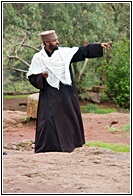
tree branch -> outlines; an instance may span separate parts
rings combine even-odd
[[[32,49],[33,49],[37,51],[39,51],[41,50],[33,46],[31,46],[27,44],[23,44],[21,45]]]
[[[89,59],[87,57],[84,62],[83,66],[79,74],[78,80],[80,81],[81,78],[85,70]]]
[[[28,71],[21,69],[11,67],[7,67],[4,69],[10,69],[18,71],[25,73],[29,72]]]
[[[7,55],[8,58],[11,59],[16,59],[20,61],[29,67],[31,65],[28,63],[24,60],[17,56],[11,56]]]
[[[19,46],[17,50],[16,48],[15,54],[17,55],[17,53],[26,40],[28,37],[28,35],[26,35]]]
[[[87,58],[86,57],[82,68],[80,72],[79,71],[79,75],[78,80],[80,81],[85,70],[89,59]],[[88,45],[88,40],[84,40],[84,41],[83,45],[86,46]]]

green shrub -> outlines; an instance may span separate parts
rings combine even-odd
[[[106,71],[106,79],[107,77],[106,84],[106,90],[108,95],[114,102],[119,104],[120,107],[129,108],[130,108],[130,45],[129,40],[124,39],[113,44],[113,47],[111,51],[111,58],[108,65],[105,67],[104,67]]]

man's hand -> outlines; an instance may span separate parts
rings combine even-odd
[[[106,48],[110,48],[112,46],[112,42],[108,42],[106,43],[101,43],[101,47]]]
[[[48,72],[46,71],[42,73],[43,77],[46,78],[48,77]]]

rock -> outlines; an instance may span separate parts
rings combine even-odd
[[[113,124],[117,124],[118,122],[117,118],[116,120],[111,121],[110,126],[110,128]]]
[[[15,128],[16,126],[20,128],[22,127],[22,123],[23,123],[25,122],[26,112],[16,111],[12,111],[6,110],[4,111],[3,112],[3,125],[4,131],[8,131],[9,130],[11,126]]]
[[[89,98],[92,102],[96,103],[100,103],[101,101],[100,95],[97,93],[90,92],[89,94]]]
[[[28,96],[27,105],[27,115],[28,117],[32,117],[32,118],[36,119],[37,115],[37,109],[38,105],[39,93],[34,93],[36,94],[32,94]]]
[[[111,193],[115,195],[122,193],[126,195],[130,195],[130,186],[131,182],[130,169],[130,153],[118,153],[110,150],[93,147],[84,146],[81,148],[77,148],[71,153],[60,152],[38,153],[33,153],[33,151],[13,150],[6,150],[8,155],[3,157],[3,194],[6,195],[45,195],[54,194],[61,195],[66,193],[71,195],[75,193],[77,195],[81,195],[85,193],[89,195],[100,193],[102,195]]]
[[[103,86],[93,86],[91,91],[97,93],[101,92],[101,91],[105,90],[105,87]]]

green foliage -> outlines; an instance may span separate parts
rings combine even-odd
[[[107,108],[101,108],[97,106],[99,105],[90,104],[89,105],[83,106],[81,106],[81,111],[84,113],[92,113],[101,114],[105,114],[115,112],[117,111],[115,109]]]
[[[3,22],[4,32],[10,29],[7,29],[13,27],[11,28],[17,27],[19,31],[19,29],[29,31],[33,31],[38,30],[38,28],[40,24],[40,17],[38,5],[37,3],[4,3],[3,6],[3,13],[4,11],[3,18]],[[17,36],[18,32],[13,31]],[[10,33],[12,33],[11,31]]]
[[[93,142],[89,141],[91,142],[86,142],[87,147],[88,146],[92,146],[97,147],[104,148],[112,150],[116,152],[130,152],[130,146],[123,144],[118,144],[120,143],[116,144],[111,143],[99,142]]]
[[[100,92],[99,93],[101,99],[101,103],[105,103],[103,102],[109,101],[109,97],[107,95],[105,90],[104,90]]]
[[[19,59],[6,57],[9,55],[12,56],[16,56],[26,61],[29,65],[33,56],[36,51],[33,46],[40,50],[41,41],[39,36],[39,32],[50,29],[55,29],[59,38],[60,45],[63,46],[73,47],[74,46],[83,46],[84,39],[88,41],[88,43],[97,42],[115,41],[123,39],[125,36],[129,41],[130,37],[130,3],[43,3],[24,3],[20,2],[16,3],[7,3],[3,3],[3,57],[4,89],[9,87],[10,82],[16,79],[21,81],[26,79],[26,74],[21,71],[17,71],[20,69],[27,71],[29,67],[21,61]],[[83,72],[82,76],[79,78],[81,72],[83,67],[83,62],[78,63],[75,65],[73,67],[75,78],[79,94],[83,93],[82,88],[91,88],[92,85],[99,85],[100,81],[100,72],[98,72],[98,68],[103,64],[103,58],[98,59],[89,59],[88,63],[86,67]],[[120,94],[120,97],[115,98],[117,102],[120,101],[122,106],[125,101],[125,97],[123,101]],[[13,86],[12,90],[16,90],[18,88],[17,83],[13,82]],[[115,59],[120,63],[119,60],[121,60],[118,54]],[[104,95],[103,99],[107,98]]]
[[[38,92],[38,88],[37,90],[36,88],[32,86],[28,80],[20,80],[14,81],[10,79],[8,79],[5,83],[4,81],[3,88],[3,92],[16,92],[14,91],[23,92],[27,92],[31,93],[34,92]]]
[[[114,43],[111,53],[111,58],[108,65],[103,67],[106,71],[106,79],[107,77],[106,84],[106,89],[108,96],[109,97],[116,103],[118,103],[120,107],[129,108],[130,106],[130,44],[129,40],[126,39],[122,40],[121,40]]]

